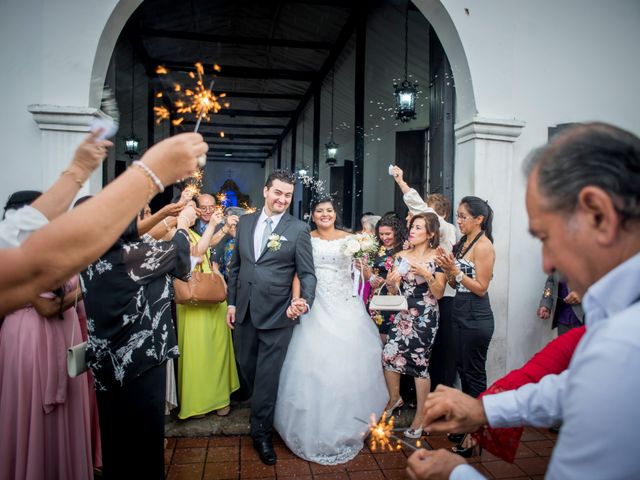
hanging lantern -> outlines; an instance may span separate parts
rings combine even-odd
[[[407,73],[408,67],[408,27],[409,5],[408,2],[405,17],[405,39],[404,72],[404,79],[400,84],[396,83],[393,84],[395,90],[394,94],[396,107],[396,119],[406,122],[416,118],[416,113],[415,109],[418,83],[414,82],[413,84],[409,82]]]
[[[140,143],[138,137],[133,133],[134,119],[134,101],[135,97],[134,82],[134,73],[135,60],[133,51],[132,51],[131,74],[131,118],[130,116],[131,124],[131,132],[129,136],[124,138],[125,148],[124,153],[132,159],[139,154],[139,145]]]
[[[334,142],[333,132],[334,128],[334,80],[335,72],[332,72],[331,99],[331,133],[330,140],[325,146],[325,155],[326,159],[325,161],[327,165],[332,166],[336,165],[337,161],[337,154],[339,145]]]
[[[139,154],[139,139],[134,135],[133,130],[130,135],[124,139],[125,149],[124,153],[128,155],[131,159]]]
[[[333,141],[333,134],[330,141],[325,145],[325,149],[326,163],[331,166],[336,165],[337,161],[337,154],[339,145]]]
[[[400,85],[394,83],[395,92],[394,92],[396,108],[396,118],[404,122],[408,122],[408,121],[416,118],[416,113],[415,109],[418,83],[416,82],[412,84],[406,79]]]

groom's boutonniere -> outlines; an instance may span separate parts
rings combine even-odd
[[[273,234],[268,237],[267,247],[270,251],[274,252],[279,250],[281,247],[283,242],[287,240],[284,236],[282,236],[275,234]]]

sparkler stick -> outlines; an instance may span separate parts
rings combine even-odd
[[[208,109],[206,108],[201,108],[200,114],[197,120],[195,127],[194,132],[197,133],[202,119]],[[215,82],[215,78],[214,80],[211,80],[208,90],[210,93],[212,90]]]

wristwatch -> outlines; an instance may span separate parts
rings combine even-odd
[[[455,280],[457,283],[461,283],[463,279],[464,275],[465,274],[461,271],[455,276]]]

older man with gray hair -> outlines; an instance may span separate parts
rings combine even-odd
[[[604,123],[590,123],[567,129],[531,155],[526,164],[528,178],[526,200],[531,234],[542,241],[543,268],[548,274],[557,271],[567,280],[570,287],[583,297],[587,329],[573,356],[569,369],[558,375],[547,375],[539,383],[526,385],[518,389],[476,399],[450,388],[440,387],[425,401],[425,427],[430,432],[470,432],[489,424],[492,428],[525,425],[548,426],[562,420],[563,425],[547,471],[547,478],[556,479],[640,479],[640,457],[637,453],[637,436],[640,426],[637,403],[640,396],[640,237],[640,138],[626,131]],[[408,474],[413,479],[434,478],[470,479],[484,478],[460,457],[449,452],[419,450],[408,461]]]

